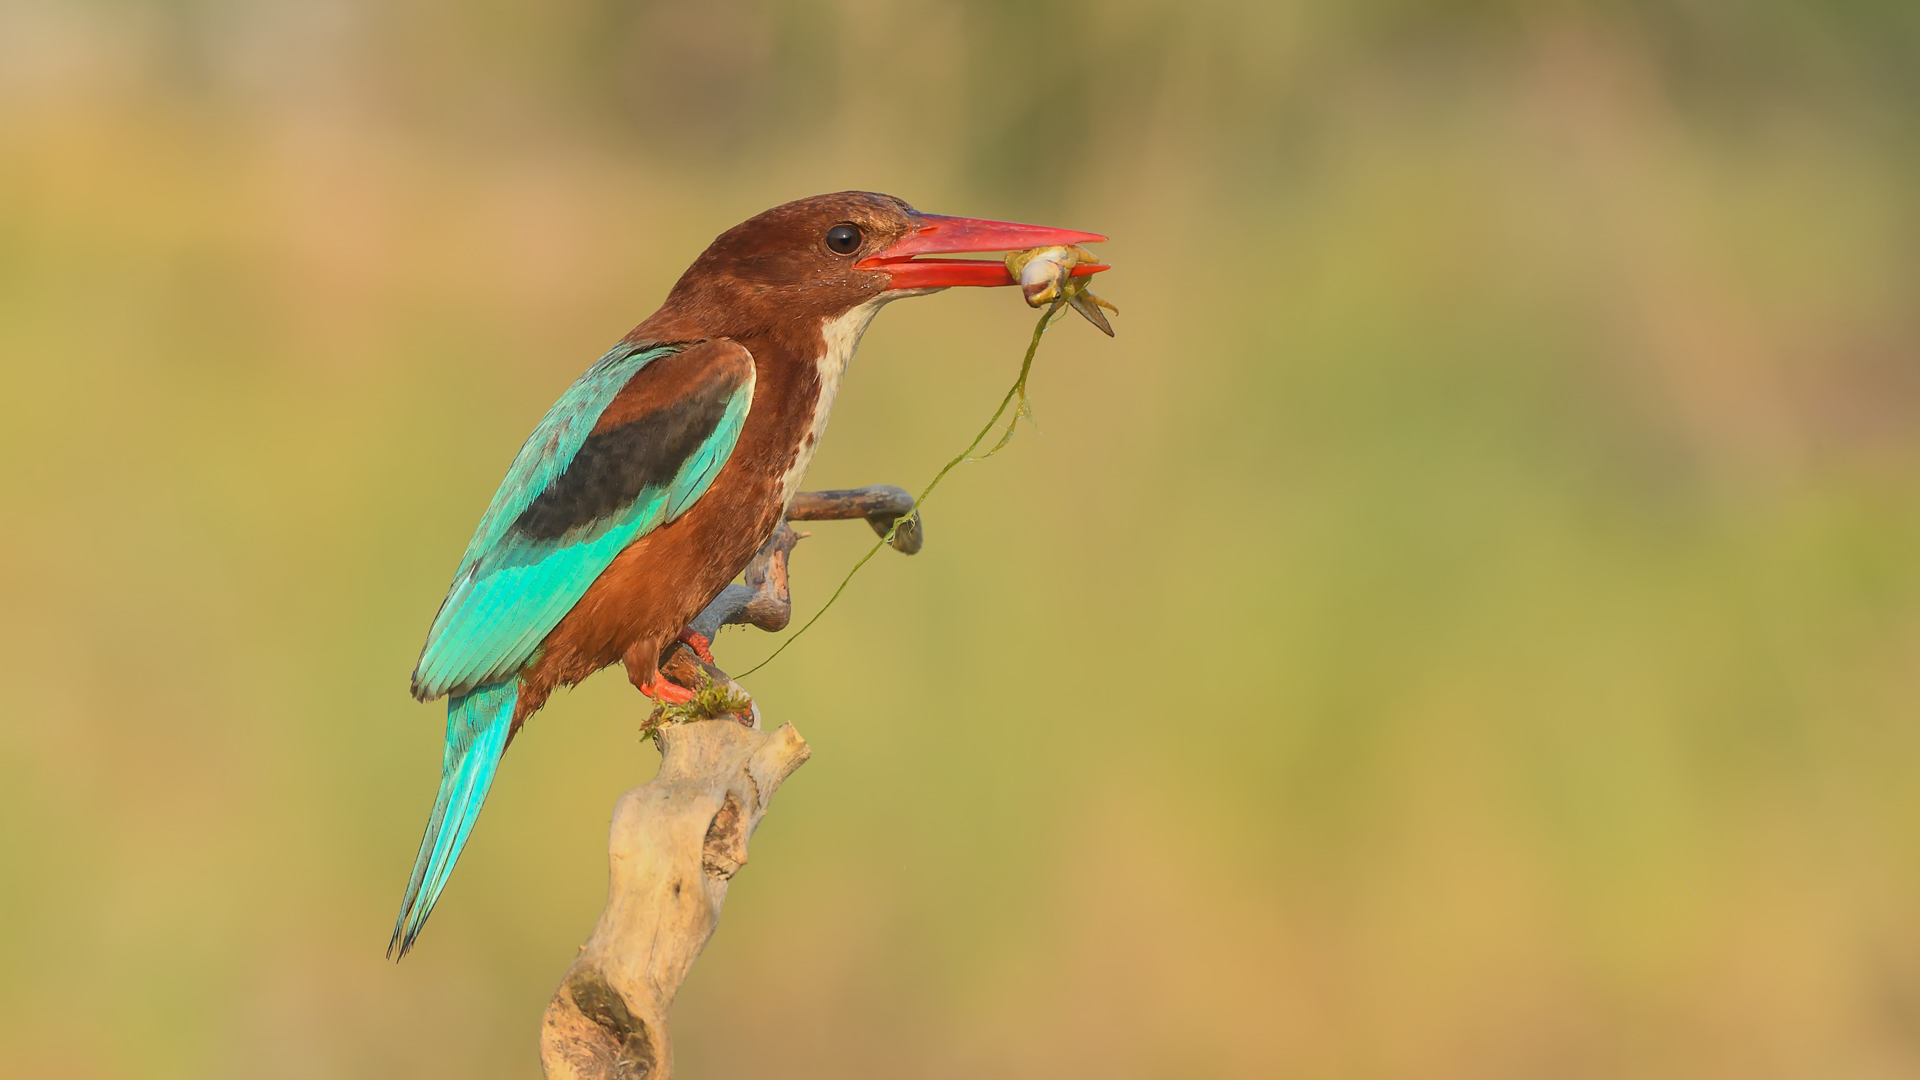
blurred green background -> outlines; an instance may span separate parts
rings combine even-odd
[[[783,789],[673,1019],[682,1073],[697,1077],[1880,1078],[1920,1074],[1920,8],[1905,0],[1000,2],[511,0],[0,0],[0,1075],[43,1078],[535,1076],[538,1015],[603,901],[607,813],[657,760],[635,737],[643,705],[616,670],[553,702],[518,743],[421,948],[398,967],[381,955],[437,778],[443,711],[408,699],[406,675],[472,525],[520,441],[562,387],[644,315],[713,234],[778,201],[846,187],[887,190],[925,209],[1105,231],[1119,338],[1067,321],[1042,348],[1033,390],[1042,432],[952,476],[930,507],[926,552],[876,560],[812,635],[751,681],[768,716],[801,729],[816,755]],[[1013,374],[1032,316],[1011,291],[972,290],[894,305],[869,333],[808,486],[921,482],[976,429]],[[796,555],[796,604],[809,614],[872,536],[829,522]],[[775,643],[739,630],[717,646],[736,671]]]

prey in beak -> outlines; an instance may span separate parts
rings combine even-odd
[[[1007,271],[1016,279],[1029,306],[1036,308],[1053,305],[1050,316],[1057,317],[1061,303],[1069,306],[1110,338],[1115,334],[1102,309],[1118,314],[1117,307],[1093,293],[1089,287],[1090,275],[1106,267],[1084,248],[1075,245],[1036,248],[1010,253],[1005,260]],[[1085,275],[1075,273],[1083,266],[1089,267]]]

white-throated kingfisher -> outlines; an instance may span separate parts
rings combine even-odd
[[[567,389],[518,452],[469,543],[413,673],[412,694],[421,701],[449,697],[442,780],[387,951],[403,957],[419,935],[468,837],[507,744],[554,690],[618,662],[641,692],[660,701],[684,701],[689,692],[660,677],[661,650],[683,638],[704,654],[708,644],[684,628],[742,570],[777,528],[819,444],[842,376],[871,318],[889,301],[954,286],[1013,285],[1003,262],[925,257],[1097,242],[1105,237],[1077,231],[919,213],[899,198],[847,191],[795,201],[764,212],[720,235],[679,279],[663,304]]]

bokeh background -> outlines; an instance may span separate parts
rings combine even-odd
[[[1106,231],[1119,338],[1067,321],[1042,348],[1033,388],[1041,432],[953,475],[931,505],[926,552],[876,560],[812,635],[751,681],[766,713],[803,731],[816,756],[783,790],[673,1019],[687,1077],[1881,1078],[1920,1075],[1920,7],[1903,0],[1235,0],[939,3],[866,0],[0,0],[0,1074],[38,1079],[535,1076],[538,1015],[602,903],[608,810],[657,760],[635,737],[643,706],[616,670],[553,702],[518,743],[421,948],[398,967],[380,955],[436,783],[443,713],[407,698],[406,674],[472,525],[520,441],[561,388],[644,315],[713,234],[775,202],[837,188],[883,189],[937,211]],[[866,338],[809,486],[921,482],[975,430],[1012,376],[1032,317],[1011,292],[978,290],[895,305]],[[821,525],[795,558],[803,616],[872,538],[859,524]],[[737,630],[718,649],[737,671],[775,641]]]

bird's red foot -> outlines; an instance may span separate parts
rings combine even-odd
[[[665,679],[662,675],[656,673],[651,683],[640,687],[641,692],[661,704],[670,705],[684,704],[694,699],[695,692]]]
[[[681,631],[676,641],[687,645],[702,660],[708,664],[717,666],[717,662],[711,651],[711,642],[707,637],[689,627]]]

